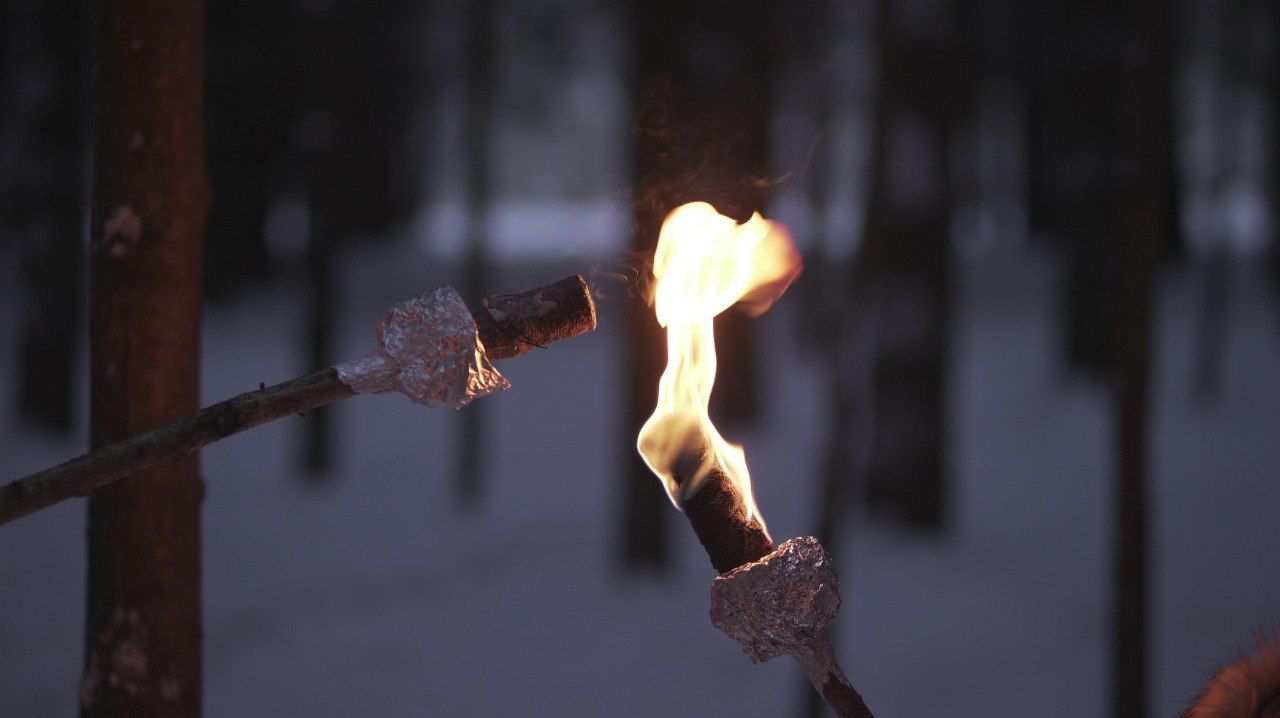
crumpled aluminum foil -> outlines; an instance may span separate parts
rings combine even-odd
[[[762,559],[739,567],[713,580],[711,618],[713,625],[738,642],[752,663],[762,663],[783,654],[809,660],[817,645],[825,645],[823,630],[837,615],[840,607],[839,580],[832,561],[817,539],[810,535],[787,540]]]
[[[339,380],[359,393],[401,392],[417,403],[438,407],[460,408],[475,399],[510,387],[509,383],[490,362],[479,338],[473,316],[455,289],[444,286],[419,297],[405,301],[387,311],[377,325],[378,347],[372,354],[335,366]]]

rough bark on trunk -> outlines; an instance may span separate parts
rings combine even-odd
[[[135,0],[105,0],[100,4],[98,105],[90,252],[91,446],[101,446],[178,418],[197,409],[203,231],[210,195],[204,168],[204,2],[195,0],[154,3]],[[195,455],[162,463],[92,494],[88,508],[88,569],[84,671],[80,694],[82,716],[198,716],[201,707],[200,506],[203,490]]]

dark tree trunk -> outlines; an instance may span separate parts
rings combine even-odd
[[[89,135],[92,6],[71,2],[47,2],[40,9],[41,46],[51,63],[53,88],[52,101],[30,127],[35,150],[43,153],[52,170],[32,199],[30,235],[20,256],[25,281],[17,397],[20,414],[42,425],[63,432],[70,430],[73,417],[73,373],[79,333],[83,275],[83,228],[87,198],[88,139]]]
[[[1208,403],[1218,395],[1220,389],[1226,336],[1226,325],[1231,293],[1231,253],[1225,237],[1220,237],[1218,246],[1212,249],[1203,264],[1199,299],[1196,316],[1196,338],[1194,350],[1192,374],[1192,388],[1195,398],[1202,403]]]
[[[308,24],[315,27],[297,63],[311,93],[305,104],[304,140],[308,152],[322,159],[332,177],[325,180],[341,188],[327,199],[337,235],[348,241],[358,234],[369,235],[383,232],[413,211],[420,172],[404,173],[396,162],[409,155],[406,146],[414,97],[421,88],[416,77],[414,52],[421,39],[411,31],[424,4],[417,0],[404,2],[335,0],[303,4],[311,15]]]
[[[939,528],[945,523],[945,382],[950,318],[951,220],[953,202],[948,144],[956,123],[964,111],[968,76],[959,25],[964,18],[957,6],[936,6],[936,11],[913,20],[931,27],[905,27],[894,3],[884,0],[879,9],[880,74],[875,159],[865,232],[854,280],[871,288],[878,298],[877,357],[874,373],[874,427],[867,488],[868,504],[887,508],[914,526]]]
[[[313,6],[314,15],[308,16],[299,46],[302,55],[296,65],[308,68],[306,85],[300,101],[302,117],[299,140],[305,159],[309,217],[306,260],[306,295],[307,317],[304,360],[306,369],[332,364],[333,340],[338,279],[335,269],[335,256],[349,232],[361,226],[361,218],[368,209],[362,205],[368,176],[351,158],[356,140],[350,117],[355,111],[349,105],[362,97],[355,89],[370,78],[362,74],[358,54],[352,48],[361,36],[360,27],[349,15],[359,11],[346,2]],[[333,460],[332,407],[321,408],[307,414],[301,455],[303,468],[310,481],[323,481]]]
[[[1158,226],[1157,259],[1178,260],[1186,253],[1186,241],[1181,219],[1181,178],[1178,168],[1178,108],[1174,98],[1174,90],[1176,65],[1174,32],[1177,3],[1153,3],[1147,10],[1151,15],[1147,22],[1153,23],[1159,35],[1156,43],[1149,48],[1150,55],[1147,81],[1151,83],[1146,102],[1150,104],[1147,119],[1151,124],[1144,130],[1152,136],[1145,141],[1150,143],[1152,155],[1147,179],[1154,184],[1151,192],[1156,201],[1161,215]]]
[[[1045,156],[1051,206],[1047,216],[1065,253],[1061,292],[1065,366],[1100,377],[1110,376],[1115,360],[1117,229],[1116,199],[1118,188],[1119,125],[1116,108],[1122,33],[1118,5],[1107,0],[1053,1],[1046,3],[1050,54],[1046,101]]]
[[[1150,128],[1160,124],[1168,110],[1164,62],[1167,57],[1168,7],[1158,0],[1126,0],[1123,6],[1127,45],[1123,65],[1120,122],[1125,172],[1120,197],[1120,225],[1123,241],[1120,284],[1118,372],[1115,391],[1118,431],[1118,551],[1115,557],[1116,613],[1114,655],[1115,664],[1113,715],[1117,718],[1143,718],[1147,715],[1148,537],[1147,459],[1148,395],[1150,380],[1153,292],[1160,251],[1167,246],[1170,196],[1163,178],[1170,162],[1171,143]]]
[[[735,308],[731,308],[714,320],[714,332],[718,354],[717,382],[710,404],[710,412],[721,427],[735,428],[748,425],[756,419],[759,409],[759,382],[757,364],[756,334],[750,317]]]
[[[473,0],[467,9],[468,37],[468,68],[466,128],[466,146],[469,156],[467,191],[467,245],[462,294],[468,301],[477,301],[484,293],[490,283],[490,259],[488,255],[488,214],[490,207],[490,126],[492,79],[492,57],[495,47],[490,41],[491,8],[489,0]],[[484,468],[483,435],[486,411],[484,402],[476,402],[461,410],[460,415],[456,494],[460,504],[473,505],[479,498]]]
[[[668,560],[667,519],[672,509],[656,480],[635,450],[635,438],[656,401],[656,393],[665,358],[665,347],[663,333],[644,298],[635,293],[628,295],[626,303],[626,324],[629,341],[626,350],[628,390],[627,422],[623,428],[622,444],[626,467],[622,530],[621,563],[628,568],[664,568]]]
[[[204,168],[204,3],[198,0],[146,3],[133,0],[105,0],[101,3],[96,153],[91,230],[91,383],[90,444],[96,448],[176,419],[197,409],[203,233],[210,195]],[[88,509],[88,567],[84,675],[80,691],[82,716],[198,716],[201,707],[200,506],[203,490],[195,455],[147,469],[92,494]]]
[[[301,94],[296,135],[304,161],[311,222],[307,267],[309,329],[306,341],[308,367],[332,363],[331,346],[342,287],[340,274],[336,271],[343,249],[355,240],[384,232],[410,211],[419,186],[417,175],[396,164],[409,154],[405,145],[411,115],[416,39],[412,33],[422,2],[384,2],[360,3],[349,0],[302,4],[302,33],[294,65]],[[303,465],[315,479],[333,463],[334,444],[330,427],[332,409],[322,409],[309,416],[303,450]]]
[[[810,161],[807,171],[806,193],[810,210],[810,221],[804,271],[790,291],[796,294],[801,309],[797,328],[800,347],[819,355],[831,352],[839,333],[831,330],[834,314],[834,288],[841,285],[841,264],[831,251],[827,227],[829,212],[828,207],[835,137],[830,120],[834,110],[830,98],[834,88],[830,78],[824,77],[814,87],[815,113],[820,119],[820,143]],[[823,73],[823,68],[815,68],[815,73]],[[808,693],[814,692],[805,685]]]
[[[699,0],[688,4],[664,0],[634,5],[635,53],[633,88],[639,104],[634,164],[636,180],[634,249],[642,262],[651,259],[662,221],[670,210],[688,201],[708,201],[723,214],[742,220],[762,209],[767,192],[769,77],[774,57],[786,40],[770,32],[771,6],[763,2],[730,3],[723,0]],[[653,409],[659,376],[665,363],[665,342],[643,291],[633,293],[628,303],[628,420],[623,437],[629,454],[622,557],[627,565],[663,565],[666,554],[665,523],[669,509],[659,485],[632,447],[638,430]],[[745,420],[754,410],[753,338],[744,317],[732,311],[717,320],[715,329],[720,362],[712,410],[718,421]]]
[[[334,224],[324,204],[326,187],[317,186],[309,196],[311,221],[306,254],[307,297],[306,367],[318,367],[330,365],[335,360],[333,350],[335,278],[335,247]],[[332,410],[328,407],[321,407],[307,414],[306,419],[303,452],[303,466],[308,477],[313,480],[322,480],[333,459],[332,442]]]
[[[243,282],[265,278],[271,269],[264,229],[274,196],[274,185],[289,154],[291,130],[296,119],[296,95],[288,89],[297,81],[290,74],[297,69],[291,62],[293,36],[285,29],[294,26],[298,19],[294,4],[280,0],[226,0],[212,5],[209,14],[208,140],[210,177],[215,191],[210,214],[205,264],[206,288],[211,298],[221,297]]]
[[[1021,10],[1029,40],[1026,45],[1028,54],[1022,66],[1025,109],[1026,150],[1025,173],[1028,228],[1033,238],[1038,238],[1043,233],[1056,228],[1056,219],[1051,216],[1052,202],[1048,175],[1046,124],[1050,59],[1049,48],[1051,35],[1054,31],[1050,23],[1050,14],[1047,9],[1052,0],[1031,0],[1024,3]]]
[[[1280,113],[1273,108],[1280,108],[1280,48],[1270,47],[1270,54],[1263,58],[1265,65],[1266,82],[1273,110],[1271,117],[1271,144],[1272,152],[1269,176],[1269,190],[1268,194],[1270,213],[1274,227],[1279,228],[1272,232],[1268,249],[1266,269],[1278,299],[1280,299]],[[1280,22],[1280,8],[1273,2],[1267,6],[1262,14],[1264,20],[1269,20],[1272,26]]]
[[[804,97],[812,120],[813,135],[804,163],[799,169],[803,182],[802,190],[809,209],[808,232],[804,240],[805,268],[789,291],[799,308],[799,319],[796,324],[798,342],[802,350],[819,354],[830,350],[838,333],[830,330],[833,319],[833,290],[841,273],[831,249],[828,228],[831,182],[837,152],[838,130],[835,126],[837,82],[830,68],[833,40],[841,31],[833,6],[825,0],[799,0],[793,4],[803,14],[796,28],[807,40],[804,49],[791,58],[787,70],[788,78],[797,84]]]
[[[835,79],[826,68],[831,39],[838,31],[835,4],[814,0],[807,3],[813,12],[804,24],[815,45],[806,56],[814,83],[815,113],[819,119],[820,144],[809,162],[807,187],[811,212],[811,231],[804,272],[792,291],[800,292],[801,310],[798,326],[802,348],[813,349],[816,357],[825,361],[830,382],[832,403],[825,458],[820,475],[816,534],[830,555],[845,554],[847,519],[865,487],[865,462],[860,462],[869,416],[870,401],[867,362],[860,363],[850,352],[863,356],[856,348],[866,347],[873,338],[866,330],[874,316],[863,296],[855,296],[847,276],[850,263],[838,261],[831,251],[827,226],[836,135],[833,127]],[[802,681],[801,715],[817,718],[828,714],[828,705],[805,677]],[[848,599],[850,584],[841,584]],[[828,641],[834,638],[832,631],[828,630]]]
[[[863,286],[859,292],[849,292],[851,312],[835,327],[840,334],[829,353],[832,408],[825,460],[823,464],[816,533],[823,545],[839,565],[846,566],[852,528],[849,521],[865,492],[872,433],[873,396],[877,310],[875,296]],[[805,683],[802,714],[814,718],[825,715],[826,705]],[[856,588],[847,580],[842,582],[842,594],[845,601],[851,601]]]

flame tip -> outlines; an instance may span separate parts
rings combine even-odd
[[[637,436],[637,448],[650,468],[667,487],[668,496],[676,507],[697,492],[714,466],[720,468],[740,491],[748,518],[761,518],[752,498],[749,474],[742,448],[725,442],[709,418],[708,407],[716,372],[716,354],[712,318],[738,303],[753,317],[763,313],[781,296],[803,269],[800,257],[785,226],[764,218],[758,211],[742,224],[717,212],[711,204],[700,200],[682,205],[669,212],[662,225],[652,267],[653,283],[650,299],[660,325],[667,329],[668,361],[660,381],[657,407]],[[678,482],[674,473],[695,446],[700,465],[692,476]]]

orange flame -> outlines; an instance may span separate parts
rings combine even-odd
[[[719,465],[742,494],[748,515],[762,521],[752,495],[749,473],[742,447],[727,443],[709,419],[708,408],[717,368],[712,318],[739,302],[753,317],[765,312],[799,274],[802,264],[786,227],[755,214],[743,225],[718,213],[709,203],[697,202],[676,207],[663,222],[654,261],[654,304],[658,322],[667,329],[668,360],[659,385],[657,407],[639,433],[636,447],[649,467],[665,485],[669,498],[677,508],[698,489],[713,465]],[[683,454],[705,443],[707,450],[695,475],[676,482],[672,469]]]

